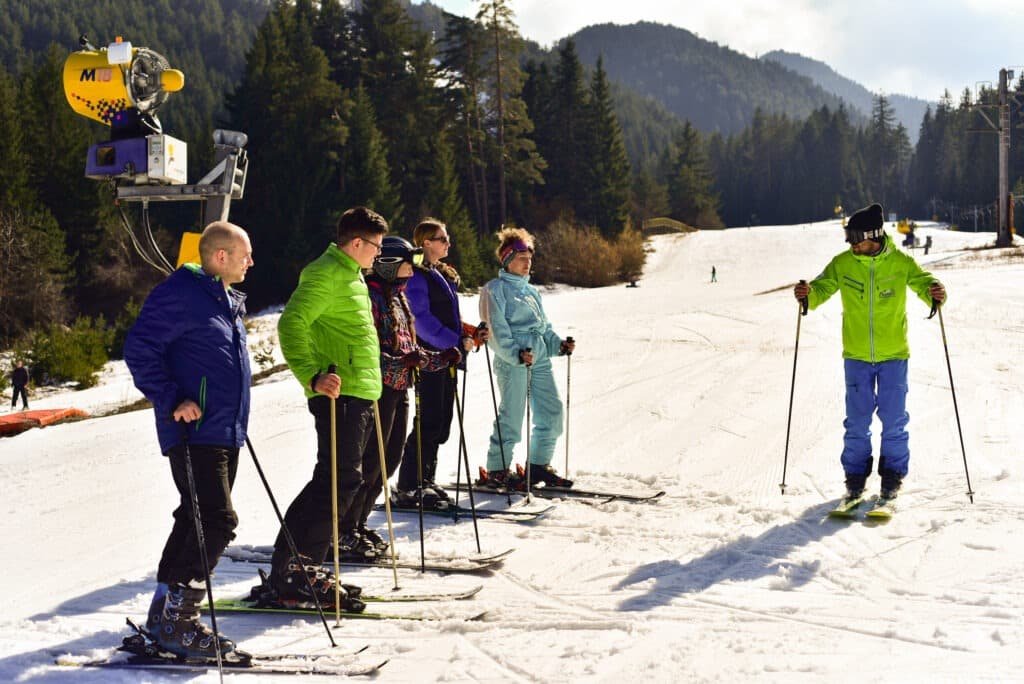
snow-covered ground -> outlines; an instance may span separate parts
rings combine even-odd
[[[619,489],[665,488],[667,495],[655,504],[590,506],[568,500],[537,524],[479,523],[484,549],[518,548],[499,570],[483,577],[399,575],[406,588],[485,586],[472,602],[389,607],[454,616],[439,622],[347,622],[334,632],[342,649],[370,644],[367,658],[391,659],[378,679],[397,682],[600,681],[1024,681],[1024,515],[1020,455],[1023,371],[1015,361],[1024,339],[1024,301],[1015,295],[1024,260],[1008,253],[964,251],[993,237],[926,228],[936,245],[929,256],[916,255],[946,283],[950,297],[944,316],[975,502],[969,504],[939,324],[917,300],[910,300],[911,468],[895,519],[880,527],[822,519],[843,488],[838,458],[842,437],[843,393],[838,297],[802,320],[786,496],[780,490],[797,309],[789,288],[799,278],[812,278],[844,244],[836,222],[656,237],[641,287],[549,291],[544,304],[558,331],[579,341],[572,363],[570,469],[580,484]],[[143,619],[176,497],[165,462],[158,454],[151,413],[146,410],[32,431],[0,442],[4,607],[0,628],[0,681],[216,681],[216,672],[191,677],[57,668],[50,665],[61,653],[103,655],[125,635],[124,617]],[[252,441],[282,507],[309,478],[315,436],[299,386],[283,372],[253,388]],[[235,614],[220,616],[220,628],[247,649],[262,652],[329,652],[322,626],[315,620]],[[271,544],[277,520],[247,453],[243,454],[234,499],[241,518],[236,544]],[[470,357],[466,430],[473,467],[481,465],[493,415],[483,353]],[[73,405],[99,412],[138,398],[123,367],[113,366],[96,389],[42,399],[34,407]],[[428,521],[427,552],[445,554],[475,552],[472,524]],[[244,593],[255,578],[255,566],[222,561],[214,587],[221,596]],[[415,517],[396,520],[403,556],[417,556]],[[351,573],[346,580],[386,590],[392,586],[390,571]],[[455,476],[457,434],[442,454],[439,480]],[[253,340],[272,334],[275,316],[259,318]],[[559,359],[555,373],[565,390],[567,361]],[[453,619],[487,609],[482,623]],[[477,302],[467,297],[463,308],[473,321]],[[564,470],[564,440],[554,463]],[[719,283],[707,282],[714,264]]]

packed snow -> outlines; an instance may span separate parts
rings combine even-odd
[[[373,610],[433,614],[439,621],[344,622],[334,631],[341,652],[369,645],[359,662],[390,660],[377,679],[388,682],[745,681],[1024,681],[1024,523],[1019,446],[1024,443],[1023,369],[1014,361],[1024,338],[1024,301],[1015,294],[1024,269],[1020,250],[976,250],[994,237],[923,227],[935,248],[915,254],[949,289],[944,322],[975,503],[970,503],[939,319],[925,320],[928,307],[909,297],[911,466],[894,519],[883,525],[825,519],[844,489],[839,459],[844,406],[838,297],[801,320],[786,495],[780,493],[798,308],[790,289],[799,278],[812,279],[845,244],[837,222],[655,236],[639,288],[546,289],[545,307],[558,332],[578,340],[569,375],[566,358],[554,360],[563,400],[571,377],[570,433],[559,442],[554,465],[576,477],[579,486],[629,491],[667,490],[657,503],[591,505],[567,499],[533,525],[481,520],[479,530],[483,551],[517,547],[496,571],[481,575],[398,574],[402,588],[455,590],[484,585],[469,602],[370,605]],[[137,411],[34,430],[0,441],[4,598],[0,634],[0,680],[23,682],[216,681],[216,671],[191,675],[93,670],[53,664],[107,656],[126,634],[125,617],[144,620],[176,496],[165,459],[159,456],[151,411]],[[252,388],[251,440],[282,509],[306,482],[314,462],[314,430],[298,382],[282,371]],[[218,626],[244,649],[261,653],[330,653],[321,622],[294,616],[221,614]],[[234,545],[271,545],[279,525],[247,451],[242,451],[234,498],[241,520]],[[465,431],[473,469],[482,464],[493,415],[484,353],[469,358]],[[139,398],[122,364],[110,364],[97,388],[37,399],[32,408],[72,405],[100,414]],[[427,554],[452,556],[476,552],[472,524],[427,519]],[[244,594],[256,580],[256,566],[222,559],[213,590],[224,597]],[[419,557],[417,518],[404,515],[395,518],[402,558]],[[394,585],[390,569],[347,572],[344,580],[386,593]],[[438,481],[456,478],[457,425],[442,452]],[[250,347],[272,338],[277,315],[254,317]],[[466,296],[462,307],[468,320],[476,320],[476,299]],[[383,513],[370,522],[386,531]],[[482,621],[462,620],[485,610]]]

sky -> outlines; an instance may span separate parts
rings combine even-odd
[[[511,0],[522,35],[547,46],[586,26],[601,23],[631,24],[640,21],[653,21],[684,28],[705,38],[753,57],[776,49],[794,52],[825,62],[841,74],[876,92],[911,95],[936,102],[946,88],[956,97],[964,88],[996,83],[1000,68],[1016,68],[1018,77],[1024,66],[1024,0],[862,0],[855,2],[828,0],[632,0],[627,2],[604,0]],[[474,0],[431,0],[434,4],[460,15],[474,14],[480,3]]]

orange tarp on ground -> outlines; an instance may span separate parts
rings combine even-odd
[[[0,416],[0,436],[6,436],[18,434],[34,427],[44,427],[58,423],[73,417],[84,417],[88,415],[85,411],[74,408],[35,410],[18,412]]]

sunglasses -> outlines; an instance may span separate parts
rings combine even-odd
[[[438,241],[444,244],[451,244],[450,238],[446,236],[438,237],[425,238],[426,241]]]

